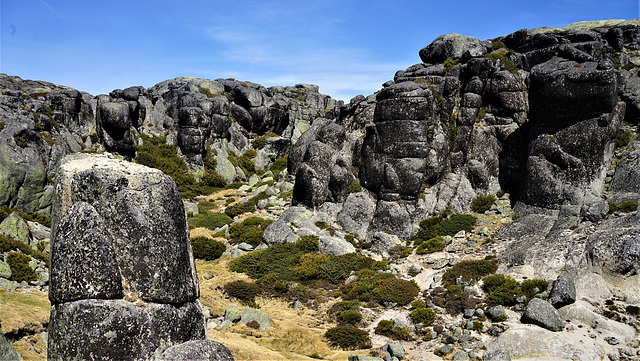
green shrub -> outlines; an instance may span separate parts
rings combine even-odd
[[[489,303],[501,305],[514,305],[516,298],[522,295],[523,293],[518,282],[514,279],[503,274],[495,274],[483,278],[484,286],[488,293],[489,293],[487,299]]]
[[[437,236],[419,244],[416,250],[416,254],[427,254],[437,252],[444,250],[445,246],[442,236]]]
[[[497,50],[502,48],[506,48],[506,45],[501,41],[493,40],[492,42],[492,46],[493,50]]]
[[[428,326],[428,325],[432,324],[435,320],[436,316],[435,312],[430,308],[417,308],[411,311],[410,315],[414,323],[422,323]]]
[[[476,223],[477,219],[475,216],[468,214],[455,214],[441,222],[441,226],[446,236],[447,235],[453,236],[461,231],[471,232]]]
[[[444,274],[442,278],[442,282],[443,286],[456,285],[456,279],[461,278],[463,282],[474,282],[485,276],[495,273],[498,267],[496,261],[483,259],[484,260],[464,260],[457,263],[448,269]]]
[[[142,134],[141,137],[143,141],[142,145],[136,146],[136,151],[135,162],[150,167],[158,169],[172,177],[176,183],[181,193],[191,190],[190,187],[195,186],[195,178],[189,173],[189,169],[187,164],[184,160],[178,153],[176,145],[170,145],[166,143],[166,137],[152,137]]]
[[[257,307],[257,304],[255,302],[255,297],[261,293],[261,287],[257,284],[245,281],[240,280],[236,280],[228,283],[224,285],[224,289],[227,295],[238,299],[244,304],[251,307]]]
[[[330,329],[325,333],[325,337],[328,339],[330,346],[339,347],[346,350],[370,348],[371,346],[371,341],[367,332],[351,326],[338,326]]]
[[[426,304],[423,300],[417,299],[411,303],[411,308],[412,310],[420,308],[426,308]]]
[[[209,261],[214,260],[220,258],[226,249],[226,246],[222,243],[214,240],[210,238],[200,236],[202,237],[195,237],[191,240],[192,244],[194,258],[201,259]]]
[[[233,224],[229,227],[229,236],[234,243],[239,243],[244,242],[256,247],[262,243],[262,233],[267,226],[274,221],[257,217],[249,217],[241,222]]]
[[[17,249],[14,244],[13,240],[9,238],[9,237],[2,234],[0,234],[0,254],[8,252],[12,250]]]
[[[636,201],[630,200],[626,200],[619,204],[616,210],[626,213],[632,212],[637,210],[638,208],[638,202]]]
[[[266,144],[266,139],[274,137],[278,137],[278,135],[272,132],[269,132],[265,134],[256,138],[252,141],[252,145],[254,149],[260,150],[264,148]]]
[[[275,160],[273,164],[272,163],[269,169],[270,169],[274,175],[274,179],[278,179],[280,174],[283,170],[287,169],[288,163],[288,155],[285,155]]]
[[[518,76],[518,69],[516,65],[507,57],[508,49],[502,49],[500,50],[495,50],[489,54],[485,54],[484,57],[490,58],[494,63],[500,62],[501,66],[505,68],[508,71]]]
[[[28,282],[37,280],[37,275],[35,271],[29,266],[29,262],[31,258],[28,255],[16,252],[9,252],[6,260],[11,270],[12,275],[11,277],[13,281],[19,282],[26,281]]]
[[[522,281],[520,287],[523,293],[529,300],[533,298],[536,294],[544,292],[548,287],[548,281],[541,279],[527,279]],[[537,288],[537,293],[536,291]]]
[[[607,213],[612,214],[616,212],[618,208],[617,204],[613,201],[608,201],[609,212]]]
[[[433,217],[422,220],[419,224],[419,230],[412,238],[415,244],[417,243],[418,245],[425,241],[432,239],[438,236],[444,235],[444,231],[442,228],[441,223],[444,219],[441,217]]]
[[[445,69],[448,70],[454,67],[455,66],[460,64],[460,59],[458,58],[455,59],[449,58],[445,60],[443,64],[444,64]]]
[[[620,129],[617,134],[616,141],[617,146],[619,147],[623,147],[627,145],[631,140],[633,138],[634,132],[628,129]]]
[[[409,332],[406,328],[397,326],[396,325],[393,329],[391,337],[394,340],[407,340],[409,337]]]
[[[372,293],[379,303],[389,302],[398,304],[400,307],[408,304],[415,299],[419,292],[419,287],[413,280],[409,281],[395,278],[388,278],[390,279],[383,280],[380,285],[374,288]]]
[[[474,320],[473,323],[473,327],[472,329],[477,332],[482,332],[482,331],[484,328],[484,323],[478,320]]]
[[[319,237],[316,235],[304,235],[299,237],[295,243],[297,248],[303,252],[307,253],[314,252],[319,252]]]
[[[50,265],[50,260],[48,255],[44,251],[44,247],[35,250],[30,246],[18,240],[12,238],[5,235],[0,234],[0,254],[6,252],[15,250],[19,250],[23,254],[28,255],[36,259],[42,260],[49,268]],[[41,243],[44,245],[44,242]]]
[[[349,187],[349,193],[357,193],[362,191],[362,188],[358,181],[356,180],[351,183]]]
[[[476,308],[479,302],[479,301],[469,295],[468,293],[464,292],[461,286],[454,285],[450,285],[445,288],[443,287],[437,287],[432,290],[429,297],[436,306],[445,308],[450,315],[457,315],[461,313],[466,309]]]
[[[361,313],[355,310],[348,309],[350,310],[344,310],[339,312],[337,317],[340,322],[352,325],[352,326],[356,326],[361,322],[363,317]]]
[[[242,203],[238,203],[234,205],[228,206],[225,210],[225,212],[229,217],[234,218],[239,215],[246,213],[253,212],[256,210],[256,206],[258,201],[263,199],[267,199],[270,197],[264,192],[262,192],[257,195],[249,199]]]
[[[203,212],[192,216],[188,218],[189,227],[194,228],[199,227],[214,230],[232,222],[233,221],[227,214],[220,213]]]
[[[373,331],[377,334],[389,337],[393,334],[394,322],[391,320],[387,320],[383,319],[382,321],[381,319]]]
[[[494,195],[488,194],[480,194],[473,198],[470,207],[472,211],[481,214],[488,210],[495,204],[496,198]]]
[[[1,222],[12,213],[15,212],[24,220],[39,223],[47,227],[51,228],[51,223],[50,219],[46,215],[36,212],[27,213],[18,209],[5,207],[0,205],[0,222]]]
[[[293,281],[298,279],[294,274],[292,270],[298,263],[303,253],[293,243],[284,243],[280,244],[274,244],[265,250],[250,252],[232,260],[229,264],[229,268],[231,271],[243,273],[254,279],[258,279],[268,274],[273,273],[283,280],[289,280]]]
[[[217,171],[213,170],[207,170],[200,180],[200,183],[205,186],[215,188],[222,188],[227,185],[226,181]]]

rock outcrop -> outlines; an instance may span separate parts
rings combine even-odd
[[[49,297],[52,304],[48,340],[48,358],[52,360],[80,359],[103,360],[109,359],[132,360],[150,360],[156,350],[207,338],[202,307],[198,301],[199,289],[187,228],[184,208],[173,179],[157,170],[119,160],[105,155],[77,155],[64,159],[58,172],[53,217],[53,234],[51,258],[51,279]],[[219,350],[221,359],[232,359],[222,345],[198,346]]]

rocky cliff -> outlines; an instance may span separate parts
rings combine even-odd
[[[634,304],[640,301],[638,201],[640,188],[638,127],[640,120],[640,23],[636,20],[622,22],[590,23],[558,29],[549,28],[525,29],[488,41],[455,34],[442,35],[418,52],[421,62],[399,71],[375,95],[357,96],[345,105],[319,93],[314,85],[266,88],[249,82],[179,78],[162,82],[148,89],[132,87],[96,97],[60,86],[3,75],[0,79],[0,205],[54,215],[54,226],[71,231],[77,222],[92,222],[96,229],[111,228],[128,211],[138,223],[137,212],[129,212],[128,205],[140,202],[137,194],[122,196],[129,184],[109,180],[104,199],[66,201],[52,183],[63,157],[75,152],[111,152],[128,159],[137,159],[144,144],[167,143],[187,165],[179,171],[194,177],[196,183],[215,173],[225,183],[249,179],[250,169],[238,158],[248,156],[256,169],[265,169],[288,156],[287,170],[275,175],[283,183],[294,182],[290,207],[265,229],[261,239],[267,244],[296,241],[302,235],[319,235],[319,252],[328,255],[342,255],[366,248],[383,257],[402,246],[411,246],[411,237],[425,228],[420,222],[432,216],[468,211],[475,200],[494,193],[498,199],[485,215],[498,214],[505,225],[494,233],[483,229],[486,244],[467,244],[464,233],[447,245],[446,253],[463,253],[471,249],[498,256],[499,271],[523,279],[536,277],[551,280],[564,273],[574,278],[581,305],[561,308],[562,318],[590,322],[631,341],[635,333],[627,328],[620,332],[589,310],[605,300]],[[171,300],[175,292],[164,292],[147,269],[129,269],[126,255],[145,255],[157,245],[144,243],[144,253],[129,251],[122,235],[98,232],[94,251],[114,274],[69,269],[57,278],[67,280],[64,289],[56,288],[52,272],[51,292],[55,317],[66,320],[65,305],[85,302],[94,295],[106,300],[120,300],[128,290],[161,308],[195,301],[190,279],[175,280],[185,299]],[[604,357],[605,349],[577,350],[568,339],[516,329],[487,346],[488,351],[510,349],[512,356],[523,357],[536,353],[520,345],[532,338],[545,347],[555,344],[563,352],[546,354],[585,360]],[[563,329],[562,320],[549,305],[525,311],[526,319],[538,324],[538,314],[551,314],[556,322],[547,329]],[[71,183],[83,194],[92,194],[102,176]],[[272,189],[273,173],[252,179],[256,189]],[[457,261],[446,257],[433,264],[433,270],[451,266]],[[113,258],[108,247],[120,247],[123,255]],[[153,348],[166,343],[165,338],[153,336]],[[183,317],[200,317],[197,305]],[[189,265],[181,264],[183,276],[190,274]],[[80,282],[71,277],[80,273],[88,277]],[[195,334],[175,342],[201,337],[198,329]],[[145,312],[136,315],[147,321],[152,316]],[[66,209],[74,211],[62,218]]]

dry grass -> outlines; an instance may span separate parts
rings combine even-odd
[[[19,292],[10,292],[0,288],[0,319],[1,329],[3,333],[15,332],[21,329],[29,328],[29,329],[41,327],[49,322],[50,304],[47,293],[41,292],[31,292],[27,293]]]
[[[287,301],[279,299],[257,297],[256,301],[262,311],[271,315],[271,327],[265,331],[259,331],[242,324],[238,324],[228,328],[224,331],[209,330],[210,339],[220,342],[229,348],[236,360],[310,360],[319,358],[330,360],[345,360],[352,354],[368,354],[368,350],[346,352],[331,348],[327,343],[323,335],[332,325],[328,323],[325,317],[331,304],[327,303],[321,304],[317,310],[304,307],[293,310]],[[227,255],[220,259],[211,262],[196,260],[196,265],[199,277],[202,304],[211,307],[212,314],[223,314],[225,309],[233,304],[238,304],[237,300],[227,298],[221,287],[226,283],[239,279],[248,280],[246,275],[232,272],[227,269],[227,265],[230,259]],[[247,307],[239,305],[241,310]]]

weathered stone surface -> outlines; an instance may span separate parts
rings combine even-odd
[[[609,187],[610,192],[622,193],[625,192],[640,192],[640,150],[636,150],[627,155],[625,159],[616,167],[616,171],[613,177],[610,188]]]
[[[16,212],[12,212],[9,216],[4,219],[0,224],[0,233],[20,241],[25,244],[30,244],[30,233],[29,228],[27,224]]]
[[[535,324],[552,331],[561,331],[564,327],[564,322],[560,317],[556,309],[548,302],[538,298],[533,298],[528,303],[522,316],[522,322]]]
[[[138,307],[128,301],[120,300],[81,300],[52,306],[49,331],[48,360],[82,359],[87,360],[148,360],[157,348],[166,345],[173,345],[192,340],[205,339],[204,317],[200,306],[194,303],[188,303],[178,308],[171,305],[147,304],[147,308]]]
[[[50,300],[55,304],[83,299],[118,299],[124,297],[120,272],[117,261],[117,254],[112,237],[103,219],[91,205],[85,202],[76,202],[69,208],[58,224],[56,238],[52,245],[51,272],[51,281],[49,293]]]
[[[346,199],[337,217],[337,221],[345,232],[350,233],[356,233],[360,239],[365,238],[370,224],[373,218],[375,207],[375,203],[365,192],[351,193]]]
[[[270,326],[270,322],[271,316],[264,312],[254,309],[248,308],[243,312],[242,317],[240,321],[244,324],[246,324],[252,321],[256,321],[259,325],[259,330],[263,331],[267,330]]]
[[[574,303],[576,300],[576,290],[575,285],[573,279],[567,274],[561,274],[556,280],[553,285],[549,295],[548,302],[556,308],[560,308],[567,305]]]
[[[9,264],[3,261],[0,261],[0,278],[10,279],[8,278],[10,278],[12,274]]]
[[[56,240],[60,219],[74,203],[83,202],[90,204],[103,219],[113,241],[119,269],[124,283],[143,300],[150,302],[182,303],[195,300],[199,295],[193,257],[187,232],[186,219],[183,204],[172,179],[158,170],[100,155],[78,155],[66,159],[60,167],[53,217],[53,227],[54,245]],[[54,251],[52,258],[58,257]]]
[[[15,351],[10,343],[6,339],[3,333],[0,330],[0,359],[7,361],[21,361],[22,357]]]
[[[532,326],[517,326],[509,329],[496,338],[491,339],[485,343],[488,353],[500,350],[507,350],[513,359],[530,358],[550,358],[569,359],[583,361],[588,361],[602,359],[604,352],[601,346],[597,345],[592,345],[576,344],[575,340],[568,337],[563,337],[561,333],[549,331],[545,329]]]
[[[230,305],[225,311],[224,319],[229,321],[233,323],[240,321],[241,317],[242,317],[239,309],[237,305]]]
[[[495,351],[485,354],[482,359],[484,361],[511,361],[511,359],[510,354],[508,350],[495,350]]]
[[[233,361],[234,359],[230,351],[223,345],[215,341],[203,340],[194,340],[170,347],[163,352],[162,355],[154,359],[156,361],[172,361],[181,360],[204,361]]]
[[[336,256],[350,253],[354,253],[356,250],[353,245],[342,238],[327,236],[320,236],[319,241],[319,254],[331,255]]]
[[[629,276],[636,275],[640,269],[640,228],[635,227],[633,228],[610,228],[601,230],[589,236],[585,251],[588,262],[595,267],[599,268],[612,273],[625,275]]]
[[[465,52],[469,52],[470,56],[476,57],[481,56],[486,53],[486,49],[478,39],[460,34],[452,33],[450,34],[442,35],[437,38],[428,46],[420,50],[419,55],[421,59],[424,63],[441,63],[450,58],[461,58]]]

